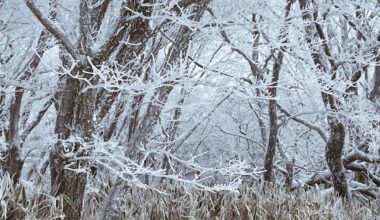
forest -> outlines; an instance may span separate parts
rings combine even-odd
[[[380,215],[380,0],[0,0],[0,219],[169,219],[378,219]]]

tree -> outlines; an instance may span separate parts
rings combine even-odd
[[[52,0],[47,4],[39,0],[0,1],[0,74],[0,140],[2,156],[1,169],[9,173],[15,185],[31,191],[50,183],[51,191],[43,193],[62,199],[64,215],[69,219],[91,218],[87,207],[91,205],[99,218],[117,218],[119,212],[111,207],[123,207],[119,202],[135,187],[163,192],[171,185],[190,191],[195,188],[208,191],[235,190],[241,183],[257,187],[262,181],[274,186],[285,185],[288,192],[317,185],[323,190],[334,189],[337,195],[347,200],[358,198],[373,199],[378,197],[379,176],[378,163],[379,102],[379,48],[378,3],[360,0],[348,2],[320,1],[177,0],[144,0],[104,1],[94,0],[66,1]],[[262,179],[257,178],[257,169],[262,169]]]

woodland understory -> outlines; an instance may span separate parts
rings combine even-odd
[[[326,219],[376,219],[380,217],[380,0],[0,0],[0,219],[7,219]]]

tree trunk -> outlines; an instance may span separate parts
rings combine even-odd
[[[16,85],[14,97],[13,96],[9,110],[9,125],[7,137],[8,144],[8,148],[3,154],[7,156],[3,165],[3,170],[9,173],[12,178],[14,183],[18,183],[21,175],[21,171],[25,160],[21,156],[21,150],[22,144],[21,138],[19,133],[20,127],[20,121],[21,109],[22,101],[24,93],[24,88]],[[48,39],[48,34],[45,30],[40,34],[37,46],[37,53],[33,55],[25,67],[23,68],[22,73],[18,79],[20,81],[29,79],[33,72],[38,66],[47,46],[46,43]],[[5,96],[0,97],[1,101],[4,101]]]
[[[380,65],[378,64],[375,68],[373,79],[373,88],[370,95],[371,100],[374,101],[380,98]],[[376,63],[380,63],[380,57],[378,54],[376,61]],[[380,110],[380,107],[379,108]]]
[[[69,137],[71,132],[70,129],[73,125],[74,114],[74,110],[77,94],[78,96],[79,83],[77,80],[67,76],[65,84],[62,92],[61,99],[56,121],[55,130],[58,140],[56,144],[53,148],[50,154],[51,183],[52,196],[56,196],[62,194],[66,195],[69,200],[76,197],[82,197],[79,191],[79,195],[73,190],[78,189],[80,192],[81,185],[73,185],[73,189],[70,189],[70,183],[74,184],[83,182],[80,180],[78,181],[76,176],[70,172],[74,171],[63,170],[67,162],[65,156],[65,150],[66,146],[63,142]],[[74,203],[75,202],[66,200],[64,203],[64,212],[68,219],[80,219],[80,212],[82,201],[78,204]],[[74,204],[71,208],[70,201]]]
[[[348,192],[347,183],[342,163],[342,155],[344,146],[345,134],[345,130],[343,124],[338,121],[339,120],[329,115],[328,119],[330,128],[330,137],[327,142],[325,149],[325,158],[331,173],[335,191],[339,196],[346,197]],[[300,8],[302,12],[302,17],[304,21],[309,22],[305,27],[307,42],[309,46],[312,51],[319,51],[312,47],[313,37],[317,32],[316,28],[313,24],[313,20],[311,15],[307,8],[308,0],[299,0]],[[324,91],[321,92],[323,101],[326,107],[334,111],[337,111],[336,101],[332,95]],[[313,52],[312,57],[314,64],[323,72],[327,73],[327,67],[323,63],[320,56],[317,52]],[[324,51],[330,51],[324,39],[321,39],[324,47]],[[320,27],[317,34],[322,38],[323,38],[323,31]],[[332,80],[335,80],[335,70],[331,76]],[[329,68],[336,68],[333,65],[333,61],[329,60],[332,66]],[[329,92],[333,92],[331,87]]]
[[[5,161],[3,165],[3,170],[9,173],[12,179],[15,184],[19,182],[19,180],[24,161],[21,157],[20,141],[19,132],[20,112],[22,99],[24,91],[21,87],[16,87],[16,91],[11,103],[9,115],[9,119],[8,142],[8,151],[4,152],[6,156]]]
[[[272,182],[273,159],[274,159],[276,148],[278,131],[277,116],[277,88],[281,67],[283,60],[283,53],[280,51],[274,65],[272,81],[269,90],[269,94],[271,99],[269,101],[269,109],[270,125],[270,129],[268,142],[267,149],[264,160],[264,170],[265,168],[264,177],[264,182]]]
[[[345,198],[348,194],[347,184],[345,175],[345,171],[343,168],[342,157],[345,138],[345,129],[343,124],[339,122],[335,119],[331,119],[330,126],[330,137],[327,142],[325,152],[325,156],[329,169],[331,172],[335,191],[338,195]]]
[[[265,182],[272,182],[272,178],[273,162],[275,154],[277,143],[277,137],[279,128],[277,122],[278,118],[277,117],[277,87],[284,56],[283,48],[279,48],[279,53],[275,61],[273,68],[273,74],[271,83],[268,90],[270,98],[269,103],[269,113],[270,127],[268,143],[266,152],[264,160],[264,167],[265,171],[263,176]],[[287,35],[286,30],[287,24],[286,24],[282,29],[280,34],[279,39],[283,39],[282,43],[287,43]],[[285,18],[287,18],[289,14],[292,3],[293,2],[288,0],[285,10]]]
[[[84,200],[84,195],[87,179],[87,175],[83,172],[79,173],[65,168],[76,169],[86,167],[86,162],[78,160],[69,164],[68,160],[82,156],[87,153],[85,144],[91,142],[94,130],[93,113],[94,115],[96,94],[94,89],[89,89],[82,93],[78,90],[87,85],[67,76],[60,104],[55,130],[58,140],[56,145],[50,156],[51,166],[51,183],[53,195],[64,195],[64,203],[63,208],[67,219],[80,219],[82,211],[82,204]],[[80,138],[83,143],[74,142],[64,143],[70,136]],[[66,157],[68,151],[74,155]],[[83,74],[83,68],[77,71]]]
[[[86,186],[86,173],[79,173],[65,169],[65,165],[72,169],[80,168],[86,164],[82,161],[78,161],[68,164],[68,159],[73,159],[77,156],[82,156],[85,152],[80,143],[64,141],[71,136],[81,138],[84,143],[91,141],[91,135],[93,131],[93,122],[92,117],[94,110],[95,92],[92,88],[83,93],[80,93],[80,87],[86,86],[78,80],[67,75],[64,87],[62,92],[60,104],[56,122],[55,130],[58,140],[50,155],[51,175],[51,180],[52,194],[56,196],[61,194],[65,196],[64,207],[64,212],[67,219],[80,219],[85,188]],[[84,68],[79,69],[75,68],[74,72],[82,73]],[[74,154],[67,157],[67,152]]]

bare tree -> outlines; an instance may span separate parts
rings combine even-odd
[[[278,127],[277,106],[277,100],[276,102],[277,94],[277,90],[278,82],[280,78],[280,73],[284,57],[284,51],[283,53],[284,48],[280,48],[279,52],[274,62],[273,69],[273,74],[271,83],[268,90],[269,94],[269,108],[270,128],[267,149],[264,160],[264,167],[266,171],[264,173],[264,181],[268,182],[272,182],[273,161],[275,154],[277,142]],[[285,22],[286,22],[292,5],[292,1],[288,1],[285,10]],[[284,44],[287,42],[286,24],[285,25],[284,29],[281,33],[279,39],[281,39]]]

